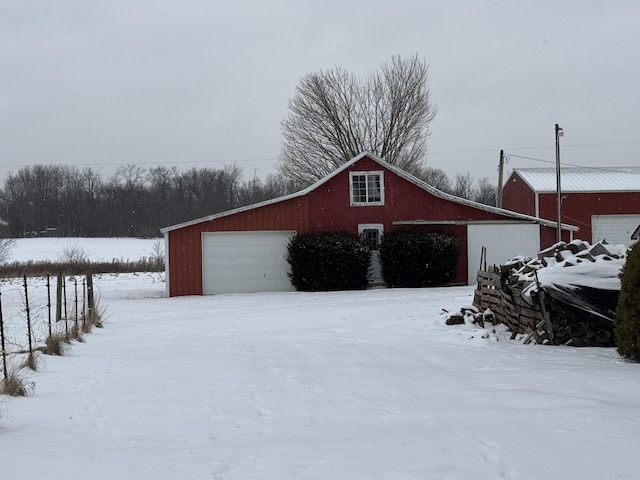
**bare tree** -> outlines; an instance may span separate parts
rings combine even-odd
[[[440,169],[435,168],[431,167],[426,167],[420,169],[416,174],[416,176],[428,184],[435,188],[439,190],[447,193],[451,193],[453,189],[451,181],[448,177],[445,172]]]
[[[295,191],[295,185],[280,176],[273,174],[269,174],[264,183],[257,177],[245,182],[238,187],[238,200],[239,206],[243,206],[287,195]]]
[[[101,176],[99,171],[95,171],[90,167],[85,167],[81,173],[81,177],[84,187],[88,199],[92,201],[96,199],[99,190],[101,186]]]
[[[414,174],[422,166],[427,148],[426,143],[429,133],[429,124],[437,112],[431,101],[427,81],[428,65],[416,55],[408,57],[394,56],[390,62],[382,64],[380,70],[363,79],[359,79],[341,68],[311,73],[302,78],[293,97],[289,102],[289,115],[282,122],[283,143],[277,166],[279,172],[286,178],[302,186],[310,184],[328,174],[351,158],[365,151],[375,154],[386,161]]]
[[[472,199],[476,202],[492,206],[496,206],[497,190],[498,187],[490,182],[488,178],[483,178],[479,180],[479,181],[477,186],[473,189]]]
[[[497,186],[491,184],[488,178],[483,178],[479,180],[477,185],[474,185],[474,181],[469,172],[465,174],[457,174],[455,178],[455,182],[450,192],[451,193],[459,197],[467,199],[480,203],[492,206],[496,205]]]
[[[117,182],[122,184],[126,191],[131,192],[134,190],[143,186],[145,182],[145,175],[146,171],[144,168],[134,164],[124,164],[119,166],[115,174],[115,178]]]
[[[469,172],[465,174],[457,174],[455,178],[455,182],[451,193],[461,198],[468,199],[472,199],[473,180]]]

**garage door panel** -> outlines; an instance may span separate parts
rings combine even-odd
[[[473,284],[476,280],[477,272],[479,268],[482,248],[486,247],[486,260],[487,266],[504,264],[507,260],[519,255],[528,256],[535,256],[540,250],[540,224],[506,224],[482,224],[468,225],[467,231],[468,237],[467,253],[468,257],[468,283]]]
[[[593,215],[591,219],[592,225],[592,237],[591,242],[594,243],[605,240],[610,244],[622,244],[630,246],[634,243],[631,236],[640,223],[640,215],[630,214],[620,214],[616,215]]]
[[[269,231],[267,232],[209,232],[203,234],[203,290],[205,294],[224,293],[244,293],[266,291],[294,291],[289,278],[289,265],[286,259],[288,242],[296,233],[289,231]]]

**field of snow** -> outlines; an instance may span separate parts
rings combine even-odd
[[[125,479],[473,479],[632,479],[640,469],[636,443],[640,422],[640,365],[621,360],[614,349],[579,348],[524,345],[499,328],[482,329],[473,325],[445,326],[442,308],[453,311],[472,303],[472,287],[421,289],[378,289],[357,292],[232,294],[204,297],[165,298],[161,274],[100,275],[95,281],[107,313],[104,329],[97,329],[65,357],[42,357],[39,372],[23,371],[35,385],[34,396],[23,398],[0,397],[0,479],[63,478],[70,480],[101,477]],[[2,292],[3,306],[20,303]]]
[[[59,261],[66,251],[78,247],[90,261],[104,261],[109,262],[115,259],[129,261],[137,261],[144,257],[149,257],[155,255],[160,241],[163,248],[163,239],[113,238],[71,238],[29,238],[17,239],[9,254],[8,262],[19,261],[19,262],[48,260],[49,261]]]

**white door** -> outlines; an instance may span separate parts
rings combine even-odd
[[[592,229],[592,243],[596,243],[605,239],[611,245],[623,244],[630,247],[635,241],[631,240],[631,236],[636,229],[640,224],[640,215],[625,214],[623,215],[592,215],[591,219]]]
[[[504,224],[496,223],[484,224],[469,224],[467,228],[468,285],[474,284],[480,267],[482,248],[486,247],[486,263],[488,268],[494,265],[503,265],[508,260],[520,255],[534,257],[540,252],[540,224],[518,224],[508,223]]]
[[[294,291],[288,275],[290,268],[286,259],[288,242],[296,233],[289,231],[254,231],[250,232],[211,232],[203,233],[202,241],[203,259],[203,294],[234,293],[251,293],[269,291]]]

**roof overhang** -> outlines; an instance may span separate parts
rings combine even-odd
[[[556,227],[558,223],[504,209],[483,204],[459,197],[441,191],[394,165],[388,163],[375,155],[368,152],[363,152],[345,163],[330,174],[308,187],[298,192],[281,197],[227,211],[160,229],[163,234],[200,223],[217,219],[250,210],[304,196],[316,189],[349,168],[364,157],[371,159],[387,169],[436,197],[459,204],[468,206],[505,217],[505,221],[533,222],[552,227]],[[563,224],[562,230],[578,231],[579,227]]]
[[[543,219],[505,219],[503,220],[492,219],[488,220],[399,220],[391,222],[394,225],[453,225],[457,226],[472,225],[476,225],[480,224],[484,225],[527,224],[538,224],[550,227],[557,227],[557,224]],[[562,224],[561,226],[562,230],[570,231],[574,232],[579,230],[579,227],[567,224]]]

